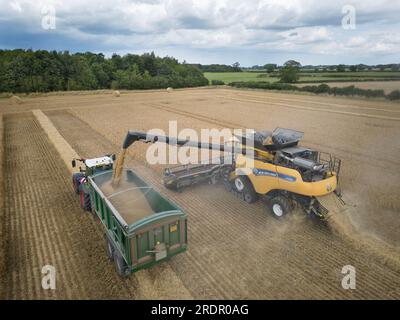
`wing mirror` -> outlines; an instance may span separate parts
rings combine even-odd
[[[76,161],[77,160],[73,159],[71,165],[72,163],[72,167],[75,168],[76,166]]]
[[[113,153],[111,157],[114,162],[116,159],[116,155],[114,154]]]

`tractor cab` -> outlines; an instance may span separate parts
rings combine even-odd
[[[86,167],[86,175],[92,175],[103,171],[112,170],[113,166],[113,160],[111,157],[105,156],[103,157],[90,159],[86,159],[84,162]]]
[[[85,165],[85,169],[80,168],[80,171],[85,173],[86,177],[92,175],[96,173],[107,171],[113,169],[113,163],[115,159],[115,155],[107,155],[102,157],[89,159],[76,159],[72,160],[72,167],[76,167],[76,160],[80,161]]]

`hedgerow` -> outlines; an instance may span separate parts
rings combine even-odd
[[[371,98],[384,98],[392,100],[400,100],[400,91],[398,90],[393,91],[386,96],[384,90],[378,89],[364,89],[358,88],[353,85],[344,87],[331,87],[326,84],[321,84],[317,86],[308,85],[308,86],[299,87],[294,85],[283,83],[278,82],[272,83],[264,81],[249,81],[247,82],[232,82],[227,85],[239,88],[253,88],[257,89],[278,90],[292,91],[309,92],[317,94],[321,94],[323,93],[332,95],[355,96],[361,96]]]

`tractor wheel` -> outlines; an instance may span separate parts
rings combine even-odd
[[[122,277],[126,276],[127,274],[128,267],[124,259],[119,253],[116,249],[113,254],[115,264],[117,273]]]
[[[82,190],[80,190],[80,204],[82,209],[86,211],[91,211],[91,204],[90,195],[86,193]]]
[[[77,194],[81,193],[79,189],[80,181],[84,176],[84,174],[82,173],[74,173],[72,176],[72,180],[74,192]]]
[[[105,236],[106,245],[106,249],[107,255],[111,262],[112,261],[114,260],[114,248],[112,244],[111,243],[111,242],[107,236]]]
[[[241,198],[248,203],[253,203],[258,200],[258,194],[256,193],[252,184],[248,177],[244,176],[237,176],[233,181],[234,189],[240,194],[240,198]]]
[[[269,207],[271,210],[275,218],[279,219],[283,217],[288,213],[291,211],[291,206],[289,201],[286,197],[282,196],[276,196],[270,200],[269,203]]]

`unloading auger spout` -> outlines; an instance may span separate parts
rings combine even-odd
[[[206,149],[213,150],[217,150],[222,152],[226,152],[248,154],[252,151],[244,148],[227,147],[227,145],[204,143],[206,142],[192,141],[185,139],[180,139],[173,137],[166,136],[153,134],[147,134],[143,132],[132,131],[128,131],[122,146],[122,149],[120,153],[114,166],[113,174],[113,178],[112,182],[113,186],[118,186],[120,181],[122,169],[124,164],[127,149],[133,144],[138,141],[142,141],[146,143],[153,143],[160,142],[172,145],[189,147]]]

